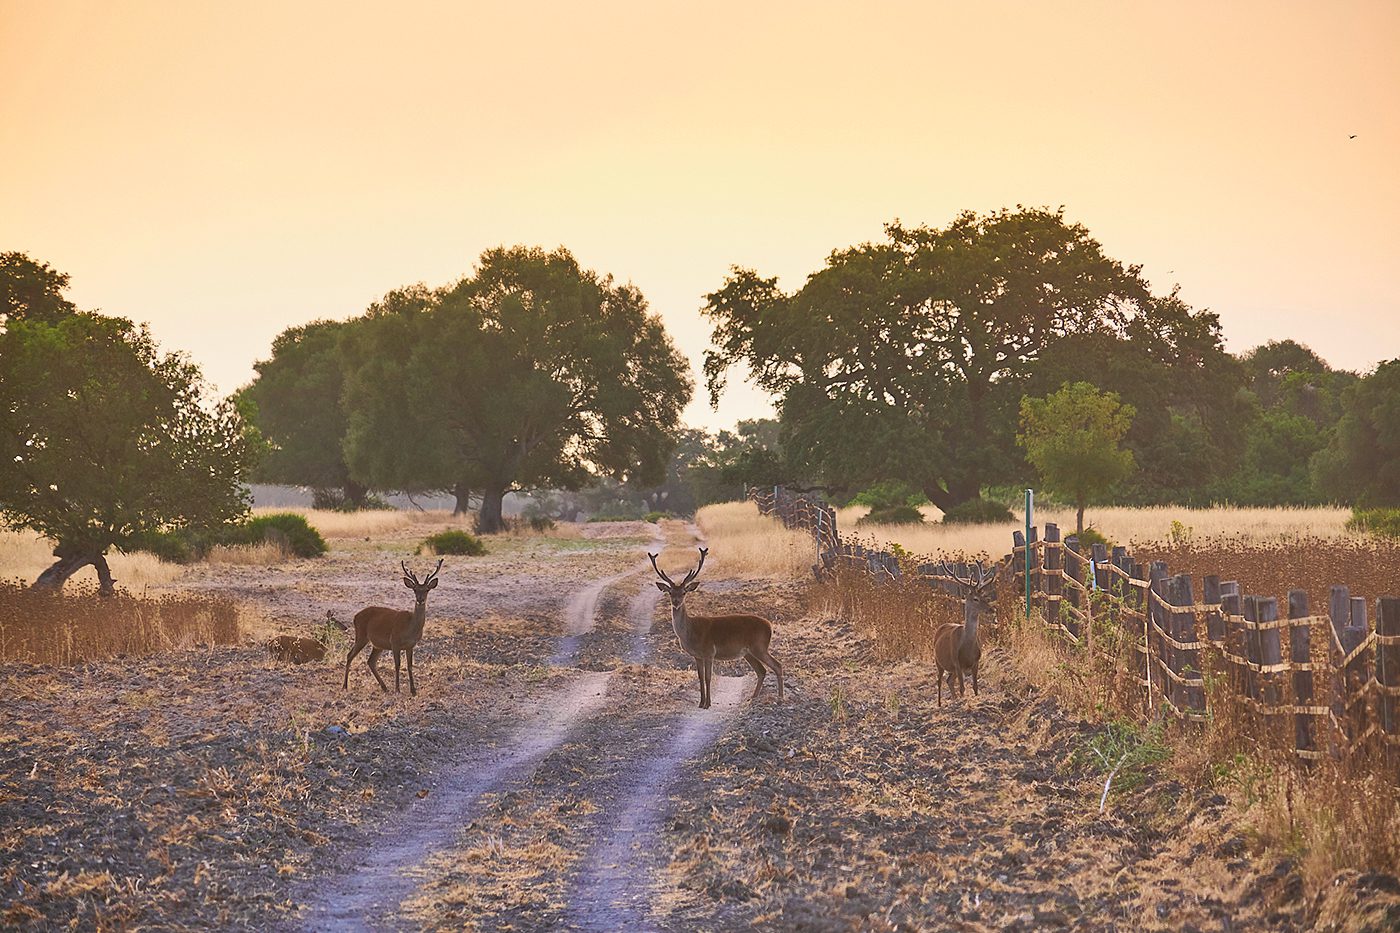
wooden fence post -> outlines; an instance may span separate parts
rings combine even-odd
[[[1378,641],[1376,647],[1375,676],[1381,688],[1379,698],[1379,719],[1388,744],[1392,745],[1400,739],[1400,700],[1397,700],[1396,691],[1400,691],[1400,642],[1392,641],[1385,643]],[[1388,639],[1400,639],[1400,598],[1385,597],[1377,600],[1376,609],[1376,630],[1378,636]]]
[[[1084,612],[1084,601],[1080,587],[1084,584],[1083,562],[1079,554],[1079,538],[1075,535],[1069,535],[1064,542],[1064,569],[1067,578],[1080,586],[1073,585],[1066,587],[1065,598],[1076,612]],[[1063,616],[1063,623],[1077,642],[1081,637],[1082,631],[1079,617],[1072,612],[1065,612]]]
[[[1173,613],[1175,619],[1173,637],[1181,643],[1198,643],[1194,591],[1190,574],[1181,574],[1174,578],[1176,587],[1172,602],[1183,608]],[[1179,674],[1196,679],[1203,679],[1199,648],[1179,649],[1176,668]],[[1205,711],[1204,688],[1203,684],[1181,685],[1182,706],[1196,711]]]
[[[1044,616],[1047,622],[1057,625],[1060,621],[1060,613],[1059,598],[1062,593],[1062,579],[1059,574],[1062,564],[1062,555],[1059,529],[1055,523],[1046,523],[1045,530],[1044,572],[1042,578],[1045,593]]]
[[[1206,640],[1218,646],[1224,641],[1224,619],[1220,608],[1221,600],[1221,582],[1218,575],[1204,575],[1202,582],[1203,587],[1202,600],[1202,605],[1215,607],[1205,611]]]
[[[1294,706],[1312,706],[1314,698],[1314,680],[1311,668],[1311,624],[1290,625],[1290,661],[1294,667],[1292,681]],[[1311,713],[1295,712],[1295,748],[1300,751],[1311,752],[1317,750]],[[1288,616],[1290,620],[1305,619],[1310,614],[1306,590],[1294,589],[1288,593]]]

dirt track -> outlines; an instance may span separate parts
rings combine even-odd
[[[379,693],[360,664],[343,693],[338,660],[297,668],[275,667],[254,647],[58,669],[4,671],[13,719],[0,729],[0,920],[37,928],[106,925],[282,927],[288,929],[738,930],[743,929],[1293,929],[1328,905],[1306,905],[1289,864],[1254,859],[1220,799],[1151,776],[1141,789],[1098,814],[1099,778],[1069,763],[1091,726],[1068,720],[989,658],[982,695],[935,707],[925,665],[880,665],[860,635],[808,602],[803,585],[709,579],[695,597],[697,611],[747,608],[778,621],[774,650],[788,669],[788,702],[742,703],[753,675],[716,678],[714,709],[698,711],[695,673],[677,649],[643,555],[653,533],[619,526],[597,541],[510,541],[478,563],[450,563],[429,607],[428,641],[419,658],[420,697]],[[202,568],[181,585],[236,593],[284,628],[396,595],[396,562],[405,542],[366,547],[340,542],[328,561],[278,571]],[[1400,901],[1389,880],[1361,876],[1338,890],[1379,912]],[[666,567],[692,560],[693,530],[668,523]]]

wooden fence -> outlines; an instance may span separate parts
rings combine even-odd
[[[1352,596],[1346,586],[1332,586],[1326,613],[1313,613],[1304,590],[1291,590],[1282,619],[1277,598],[1243,593],[1240,583],[1209,574],[1200,580],[1200,599],[1190,575],[1172,575],[1164,562],[1140,563],[1119,546],[1109,552],[1101,543],[1083,549],[1073,534],[1062,541],[1058,527],[1047,523],[1043,540],[1031,529],[1030,591],[1033,611],[1072,645],[1107,656],[1116,653],[1118,632],[1131,638],[1129,672],[1138,685],[1144,714],[1161,709],[1180,719],[1201,720],[1211,714],[1207,672],[1220,672],[1226,690],[1218,695],[1241,705],[1258,733],[1291,734],[1291,745],[1300,758],[1340,757],[1379,745],[1400,746],[1400,598],[1384,597],[1375,600],[1375,629],[1369,626],[1366,599]],[[1014,551],[1007,559],[1014,583],[1025,593],[1026,543],[1023,532],[1013,534]],[[1108,651],[1097,641],[1111,639]]]
[[[1376,598],[1373,630],[1368,622],[1367,601],[1340,585],[1332,587],[1326,613],[1313,613],[1304,590],[1290,590],[1284,619],[1276,598],[1243,593],[1240,583],[1209,574],[1201,579],[1199,601],[1190,575],[1172,575],[1164,562],[1138,562],[1123,547],[1081,546],[1073,534],[1062,541],[1057,525],[1046,523],[1043,541],[1034,526],[1029,530],[1031,610],[1071,645],[1116,666],[1127,638],[1128,674],[1137,684],[1143,716],[1163,711],[1186,722],[1209,717],[1213,695],[1240,704],[1257,733],[1281,735],[1301,759],[1335,758],[1381,746],[1400,747],[1400,597]],[[857,569],[888,580],[912,574],[944,592],[962,596],[960,584],[937,565],[888,548],[877,549],[841,540],[835,510],[821,500],[776,486],[749,490],[760,511],[813,534],[819,562],[813,568],[818,577],[839,569]],[[1003,578],[1020,594],[1026,593],[1027,544],[1023,531],[1013,534],[1013,551],[1001,559]],[[1225,692],[1208,690],[1207,676],[1217,672],[1224,678]],[[955,576],[970,577],[971,565],[951,564]]]

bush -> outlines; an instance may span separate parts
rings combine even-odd
[[[856,525],[877,524],[916,524],[924,522],[923,514],[915,508],[906,504],[887,508],[873,510],[857,521]]]
[[[531,529],[536,532],[545,532],[554,529],[556,526],[555,520],[547,515],[532,515],[526,519]]]
[[[1114,545],[1109,539],[1092,527],[1086,527],[1083,531],[1075,534],[1079,541],[1081,554],[1088,555],[1093,544],[1101,544],[1107,549],[1111,551]]]
[[[644,521],[651,523],[657,523],[663,519],[671,519],[674,517],[669,511],[652,511],[645,514]]]
[[[478,537],[461,530],[448,530],[430,536],[425,539],[419,550],[426,549],[431,553],[437,555],[481,556],[487,553],[486,547]]]
[[[1001,503],[978,498],[962,503],[945,512],[942,521],[946,524],[997,524],[1015,521],[1015,515]]]
[[[188,563],[196,559],[199,554],[192,538],[188,533],[173,531],[149,531],[136,536],[133,540],[131,550],[151,553],[161,560],[174,563]]]
[[[847,505],[863,505],[869,507],[872,512],[883,511],[902,506],[917,507],[927,502],[926,496],[906,483],[899,481],[881,481],[870,486],[855,496]]]
[[[321,534],[308,523],[305,517],[297,513],[285,512],[260,515],[233,529],[228,540],[219,542],[234,545],[253,545],[269,542],[279,544],[295,556],[306,558],[317,557],[326,553],[328,548]]]
[[[1360,531],[1382,536],[1400,538],[1400,508],[1385,508],[1363,509],[1356,508],[1345,526],[1348,531]]]

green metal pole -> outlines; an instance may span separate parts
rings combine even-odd
[[[1024,532],[1025,550],[1025,571],[1024,575],[1025,583],[1025,617],[1029,621],[1031,610],[1031,557],[1032,553],[1031,530],[1033,523],[1033,489],[1027,488],[1025,492],[1025,528]]]

